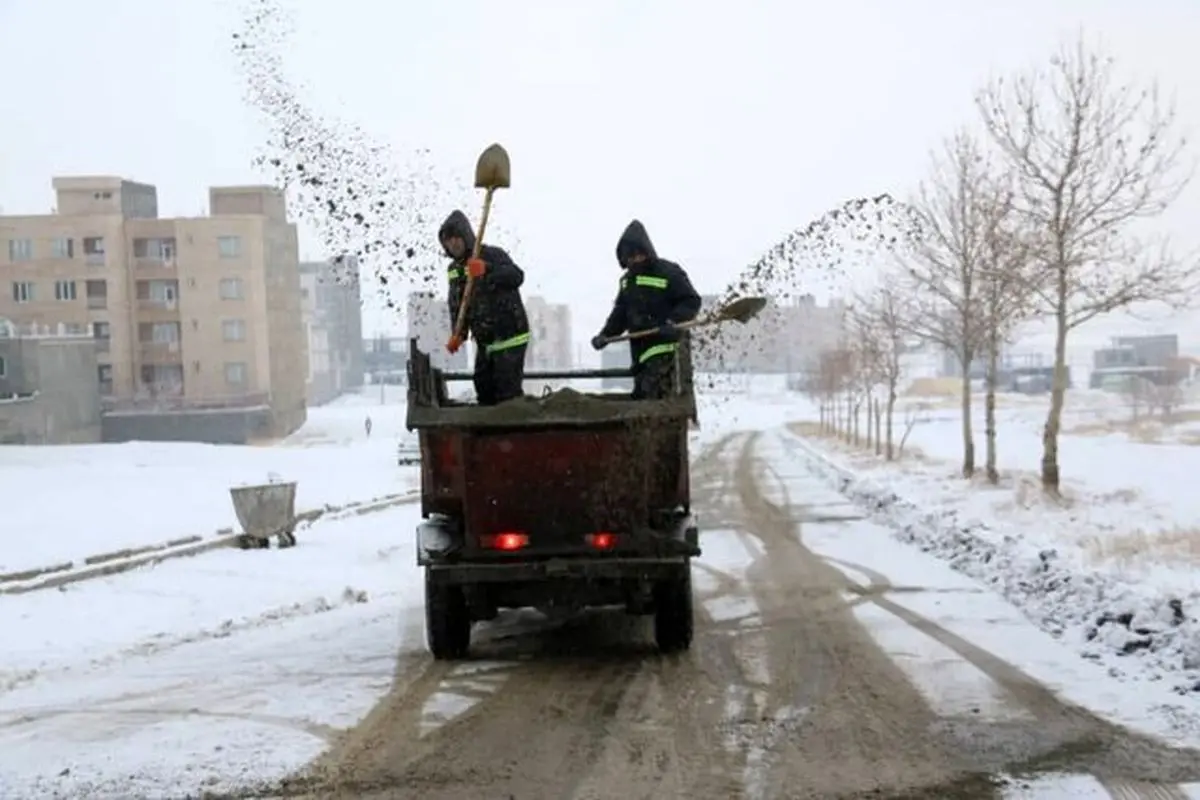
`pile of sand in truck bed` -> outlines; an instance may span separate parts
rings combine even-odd
[[[692,405],[689,396],[657,401],[631,400],[628,395],[609,395],[582,393],[567,387],[542,396],[523,396],[494,406],[450,405],[439,407],[409,407],[408,421],[409,427],[451,426],[495,427],[517,425],[547,425],[582,424],[611,421],[635,421],[686,417],[691,414]]]

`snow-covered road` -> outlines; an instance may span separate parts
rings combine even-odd
[[[693,488],[702,514],[704,556],[694,569],[699,615],[696,646],[679,660],[655,656],[643,622],[599,613],[572,620],[548,620],[530,612],[509,613],[477,632],[476,658],[460,664],[433,663],[423,651],[421,576],[412,559],[413,508],[403,506],[317,523],[292,551],[220,551],[57,591],[0,598],[6,688],[0,696],[0,796],[125,798],[270,791],[296,796],[543,797],[803,797],[906,788],[933,797],[1200,797],[1200,754],[1170,748],[1200,746],[1200,714],[1193,700],[1153,686],[1136,691],[1041,631],[995,593],[897,538],[806,466],[790,433],[728,435],[697,457]],[[319,779],[277,785],[320,756]]]

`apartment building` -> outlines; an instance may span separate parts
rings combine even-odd
[[[530,326],[531,340],[526,357],[526,370],[539,370],[570,369],[573,364],[571,320],[569,307],[565,304],[550,303],[537,295],[525,297],[525,304]]]
[[[353,255],[324,262],[304,262],[299,265],[303,314],[308,350],[307,396],[309,405],[323,404],[351,389],[362,385],[364,378],[364,354],[362,346],[362,323],[359,262]]]
[[[274,435],[295,429],[305,420],[305,381],[308,363],[302,318],[296,227],[287,220],[283,193],[269,186],[214,187],[209,190],[209,217],[159,219],[155,186],[108,176],[54,177],[57,204],[50,215],[0,216],[0,261],[7,286],[0,289],[0,313],[23,332],[49,328],[94,337],[98,355],[97,378],[110,413],[182,413],[205,409],[260,409],[266,411],[266,425]]]

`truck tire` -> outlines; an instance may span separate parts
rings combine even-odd
[[[464,658],[469,650],[471,623],[465,596],[461,586],[441,584],[431,580],[427,572],[425,579],[425,604],[427,645],[435,660],[452,660]]]
[[[692,643],[694,630],[693,602],[690,564],[684,566],[676,576],[659,582],[655,587],[655,605],[654,626],[656,643],[662,653],[674,653],[687,650]]]

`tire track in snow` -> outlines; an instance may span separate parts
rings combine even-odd
[[[867,578],[866,590],[856,590],[854,582],[846,578],[847,592],[858,593],[858,601],[871,603],[946,647],[987,676],[1030,713],[1042,729],[1054,731],[1063,736],[1063,744],[1048,753],[1016,761],[1008,766],[1009,771],[1017,774],[1053,769],[1080,770],[1096,779],[1110,795],[1121,800],[1187,800],[1189,795],[1178,783],[1200,780],[1200,752],[1171,749],[1148,737],[1129,731],[1100,718],[1088,710],[1065,701],[1017,667],[893,600],[888,596],[894,588],[886,576],[863,565],[829,559]],[[796,541],[803,548],[799,530]]]

